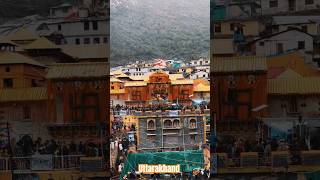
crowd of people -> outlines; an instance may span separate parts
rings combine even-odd
[[[31,156],[37,154],[51,154],[56,156],[69,155],[75,155],[96,156],[101,156],[102,152],[101,144],[98,144],[90,142],[85,142],[79,141],[77,144],[73,141],[68,142],[62,141],[57,141],[53,139],[49,140],[43,140],[39,137],[34,141],[31,136],[25,135],[16,142],[13,138],[11,141],[11,146],[1,150],[1,157],[9,156],[11,151],[13,156],[18,157],[24,157]]]
[[[290,141],[282,139],[278,140],[274,138],[265,140],[259,139],[261,140],[251,140],[233,137],[234,136],[225,137],[222,141],[221,139],[217,141],[216,150],[217,153],[227,153],[229,159],[233,159],[235,161],[239,164],[240,154],[243,152],[258,152],[258,157],[260,161],[268,161],[273,151],[288,151],[290,154],[290,159],[292,164],[297,164],[301,163],[301,151],[309,149],[305,142],[297,137],[295,137]]]

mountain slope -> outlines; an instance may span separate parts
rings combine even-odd
[[[169,59],[172,58],[177,58],[181,59],[188,58],[207,57],[209,48],[209,20],[210,16],[209,11],[209,0],[163,0],[159,1],[153,0],[115,0],[111,2],[111,30],[110,34],[111,42],[111,63],[114,65],[122,64],[135,59],[151,59],[160,57]]]

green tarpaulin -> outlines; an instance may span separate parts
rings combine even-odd
[[[124,175],[133,170],[138,170],[138,164],[146,164],[153,165],[162,164],[173,165],[180,164],[180,168],[181,172],[192,172],[193,169],[199,168],[203,168],[204,166],[204,158],[203,151],[201,150],[195,150],[193,151],[169,152],[165,152],[145,153],[129,154],[126,161],[120,177],[122,178]]]
[[[317,172],[305,173],[305,179],[308,180],[319,180],[320,178],[320,171],[315,171]]]

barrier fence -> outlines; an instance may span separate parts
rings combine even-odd
[[[216,167],[218,168],[255,168],[253,167],[260,168],[269,168],[288,167],[296,165],[307,166],[320,166],[320,150],[311,150],[309,151],[302,151],[299,153],[294,153],[287,151],[275,151],[268,155],[262,154],[255,152],[251,152],[241,153],[236,156],[225,153],[217,153],[217,163]]]
[[[106,167],[102,157],[87,157],[80,155],[68,155],[62,156],[42,155],[26,157],[0,157],[0,171],[9,171],[13,170],[17,171],[48,170],[57,170],[80,169],[84,169],[88,166],[91,168],[95,168],[98,170],[105,169]],[[82,167],[83,162],[86,162],[86,166]],[[90,165],[91,162],[93,166]],[[92,159],[90,162],[90,158]],[[85,160],[82,159],[85,158]]]

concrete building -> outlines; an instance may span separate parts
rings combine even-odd
[[[314,47],[313,46],[313,36],[298,29],[290,29],[285,31],[284,31],[265,37],[253,41],[254,49],[255,54],[259,56],[272,56],[281,54],[296,50],[301,50],[305,52],[303,53],[309,54],[313,54]]]

